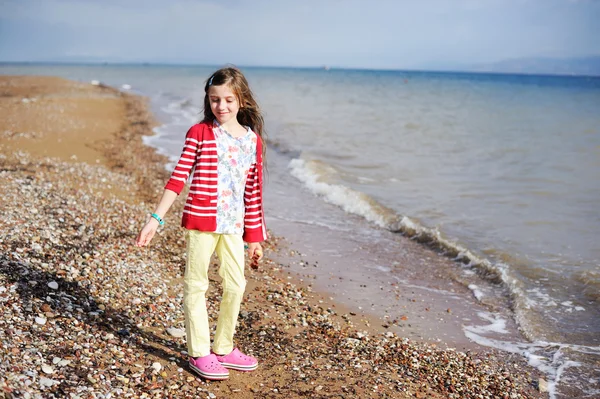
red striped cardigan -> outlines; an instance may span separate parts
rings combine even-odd
[[[189,193],[183,211],[182,224],[183,228],[209,232],[214,232],[216,228],[218,185],[217,169],[218,162],[216,141],[212,123],[202,122],[191,127],[187,132],[184,147],[178,162],[167,183],[164,188],[173,191],[179,195],[193,170]],[[256,156],[258,161],[250,167],[246,181],[244,197],[245,214],[243,239],[247,242],[260,242],[267,239],[262,202],[263,163],[262,156],[262,139],[257,135]]]

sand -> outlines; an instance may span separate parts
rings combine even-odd
[[[265,246],[265,258],[258,271],[247,269],[248,285],[235,340],[242,350],[259,358],[259,368],[250,374],[232,371],[229,381],[207,382],[188,370],[185,339],[177,335],[184,327],[181,281],[184,269],[184,241],[179,223],[182,195],[166,218],[167,223],[147,249],[133,247],[134,238],[158,200],[168,175],[163,166],[167,160],[142,143],[142,136],[152,134],[153,119],[144,100],[110,88],[49,77],[0,77],[0,187],[4,196],[0,209],[4,217],[0,238],[0,299],[3,315],[0,322],[0,398],[122,398],[301,398],[547,398],[539,385],[542,376],[519,357],[474,346],[467,351],[443,349],[456,343],[434,345],[400,336],[383,326],[380,319],[346,304],[332,302],[327,292],[315,292],[301,277],[290,272],[289,263],[296,261],[293,249],[274,231]],[[208,297],[210,320],[217,320],[220,281],[215,260]],[[434,326],[438,322],[433,314],[423,325]]]

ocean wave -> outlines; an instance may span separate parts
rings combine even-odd
[[[331,183],[337,176],[334,168],[320,161],[296,158],[290,161],[289,166],[291,174],[298,179],[315,194],[332,204],[339,206],[346,212],[361,216],[378,226],[395,233],[399,233],[433,249],[461,264],[468,270],[473,270],[481,278],[496,286],[502,286],[510,299],[509,304],[516,320],[526,338],[535,341],[539,336],[536,327],[537,323],[531,322],[529,310],[533,308],[537,303],[528,296],[521,281],[513,276],[508,263],[498,262],[493,262],[458,243],[446,237],[436,228],[428,228],[415,219],[398,213],[391,209],[384,206],[366,194],[343,185]],[[469,287],[478,301],[488,305],[495,300],[487,296],[483,288],[473,285]]]
[[[179,96],[168,92],[163,92],[155,95],[152,99],[156,105],[165,127],[177,127],[177,131],[181,131],[184,127],[188,127],[196,123],[202,119],[202,104],[197,105],[192,98]]]
[[[320,196],[328,202],[341,207],[346,212],[358,215],[363,217],[367,220],[383,228],[389,228],[398,224],[398,215],[392,210],[382,205],[367,195],[363,193],[342,185],[328,183],[321,181],[323,177],[335,174],[335,170],[328,165],[318,161],[310,161],[306,162],[301,159],[293,159],[289,165],[292,175],[301,181],[314,193]]]

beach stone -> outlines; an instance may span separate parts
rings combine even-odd
[[[119,336],[125,337],[129,337],[131,334],[129,330],[127,329],[121,329],[117,332]]]
[[[41,368],[44,373],[49,374],[53,374],[54,372],[54,368],[52,366],[45,364],[43,364]]]
[[[39,380],[40,385],[41,385],[45,387],[50,387],[54,385],[60,383],[57,381],[49,378],[43,377],[42,376]]]
[[[52,281],[48,283],[48,287],[55,290],[58,289],[59,286],[57,282],[53,281]]]
[[[167,329],[167,333],[172,336],[178,338],[184,337],[186,335],[185,330],[180,329],[171,327]]]
[[[158,362],[154,362],[151,366],[156,373],[161,372],[159,371],[163,368],[162,367],[161,363]]]
[[[41,325],[45,325],[47,320],[46,318],[40,317],[36,317],[35,320],[36,323]]]
[[[117,375],[116,378],[119,381],[125,385],[126,385],[129,383],[130,379],[121,375]]]
[[[538,385],[538,391],[542,393],[549,392],[548,388],[548,384],[546,380],[542,378],[539,378]]]

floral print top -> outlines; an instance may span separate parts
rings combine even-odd
[[[214,233],[227,234],[243,234],[244,224],[244,195],[246,180],[251,165],[257,162],[256,156],[257,136],[249,127],[246,134],[238,138],[234,137],[228,132],[215,120],[213,124],[213,131],[217,142],[218,170],[217,227]]]

